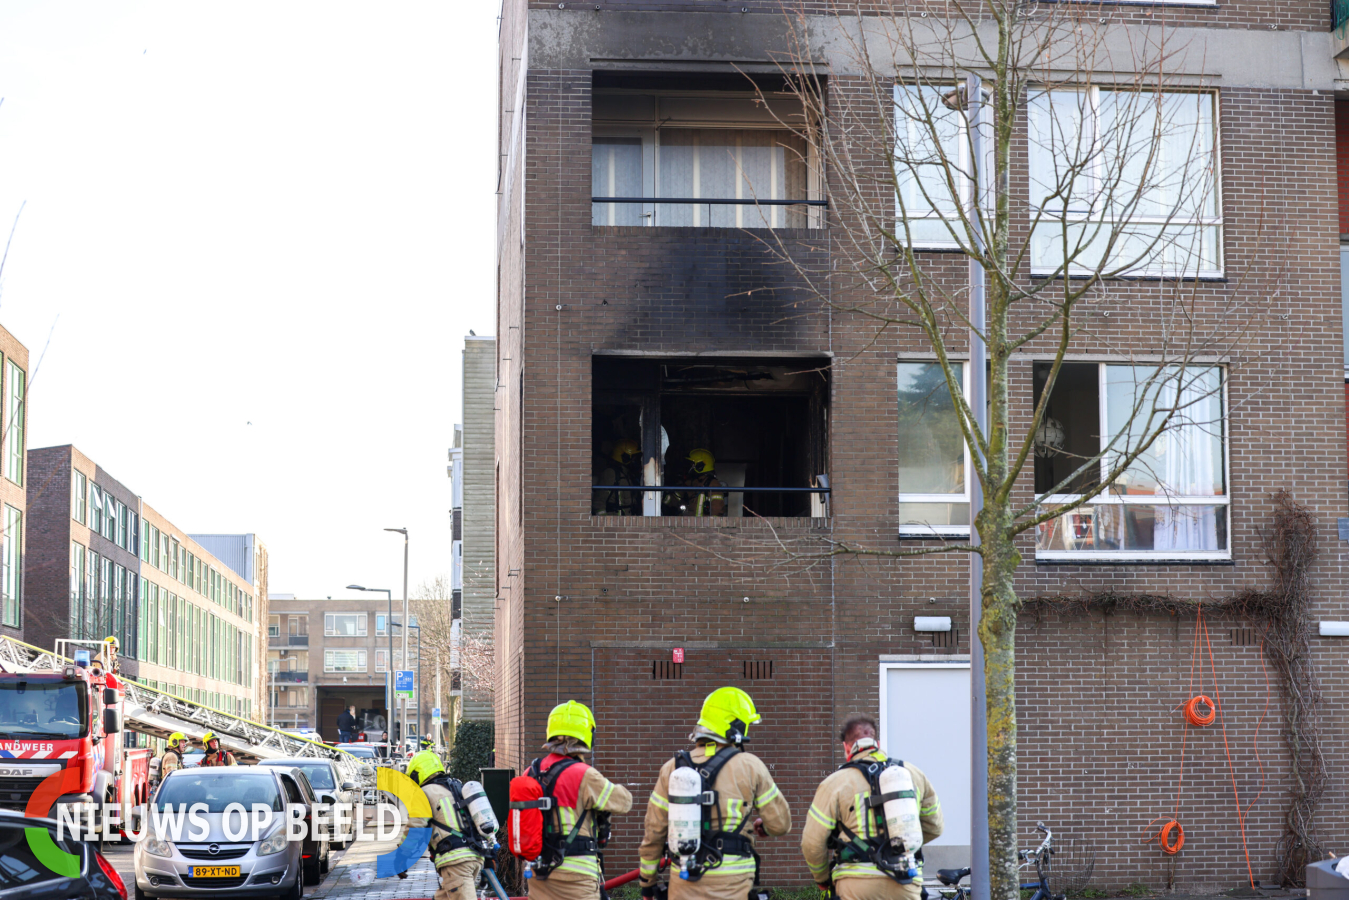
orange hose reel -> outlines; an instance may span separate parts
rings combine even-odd
[[[1184,829],[1176,819],[1170,818],[1161,826],[1155,834],[1144,837],[1143,843],[1151,843],[1156,841],[1163,852],[1169,855],[1178,854],[1185,844]],[[1152,826],[1159,819],[1154,819],[1143,828],[1145,835]]]
[[[1188,724],[1199,727],[1205,727],[1211,725],[1216,719],[1216,706],[1213,700],[1206,695],[1201,694],[1193,697],[1184,704],[1184,714]],[[1199,710],[1201,706],[1207,706],[1207,712],[1202,714]]]

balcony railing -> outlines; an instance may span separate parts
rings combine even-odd
[[[307,684],[309,680],[309,673],[306,671],[279,671],[272,674],[276,683],[280,684],[284,683],[303,684]]]
[[[309,635],[291,635],[279,635],[269,636],[269,646],[281,647],[290,646],[308,647],[309,641]]]

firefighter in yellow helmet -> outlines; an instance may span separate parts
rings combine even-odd
[[[219,737],[209,731],[202,736],[202,743],[205,750],[205,755],[199,766],[205,767],[212,766],[232,766],[237,765],[237,761],[232,753],[222,748]]]
[[[165,750],[160,760],[159,769],[159,777],[161,781],[172,772],[182,767],[183,763],[182,757],[187,745],[187,740],[183,732],[176,732],[169,736]]]
[[[599,900],[603,876],[598,855],[609,837],[609,815],[629,812],[633,797],[624,786],[612,782],[585,761],[592,752],[595,721],[592,712],[580,702],[570,701],[554,707],[547,721],[547,741],[542,748],[548,755],[533,761],[524,774],[540,782],[545,795],[553,797],[553,810],[544,812],[543,852],[528,881],[528,896],[534,900]]]
[[[608,456],[597,454],[594,485],[613,485],[620,486],[641,484],[641,446],[633,439],[623,439],[616,442]],[[629,491],[592,491],[592,515],[640,515],[640,495]]]
[[[118,659],[120,647],[120,643],[117,637],[110,636],[105,638],[98,652],[92,661],[92,667],[106,672],[119,673],[119,663]]]
[[[707,696],[691,738],[693,749],[681,751],[663,765],[648,803],[644,838],[639,848],[641,894],[646,899],[658,893],[658,865],[668,850],[672,859],[669,893],[670,900],[744,900],[758,884],[757,860],[753,837],[780,836],[791,831],[791,814],[787,803],[761,759],[742,749],[750,725],[761,721],[750,696],[736,687],[721,687]],[[670,848],[672,805],[678,804],[672,815],[678,821],[695,821],[700,839],[697,847]],[[704,807],[699,801],[710,791],[715,802]],[[680,790],[671,789],[672,777]]]
[[[807,865],[822,891],[832,890],[840,900],[919,900],[922,890],[921,845],[936,839],[943,831],[942,811],[936,792],[923,772],[910,763],[890,759],[879,746],[876,720],[861,715],[848,718],[839,734],[846,763],[823,781],[817,790],[804,827],[801,846]],[[890,803],[900,805],[895,814],[915,831],[911,834],[891,834],[887,822]],[[879,800],[882,796],[891,798],[878,806],[858,803],[859,797]],[[897,838],[903,842],[902,848],[893,842]]]
[[[485,834],[475,826],[469,806],[481,791],[481,785],[475,785],[473,795],[466,795],[463,784],[448,776],[440,759],[431,751],[425,750],[415,756],[409,764],[407,774],[419,784],[429,801],[432,813],[430,819],[410,817],[397,841],[401,845],[410,828],[431,828],[428,847],[441,882],[433,900],[474,900],[476,885],[486,857],[493,852],[495,844],[494,831]],[[496,825],[493,817],[491,827]]]
[[[727,515],[726,493],[714,491],[681,492],[666,493],[665,514],[670,515],[704,517],[708,516],[723,517]],[[691,451],[685,458],[690,464],[684,484],[693,487],[722,487],[726,486],[715,476],[715,458],[710,451],[700,448]]]

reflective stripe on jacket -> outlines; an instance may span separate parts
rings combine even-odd
[[[570,767],[559,776],[552,792],[563,839],[569,837],[580,815],[587,810],[620,814],[628,812],[632,806],[632,796],[625,786],[611,782],[596,769],[583,763]],[[548,877],[552,878],[563,871],[598,878],[600,874],[598,858],[592,855],[567,857]],[[551,766],[568,758],[554,752],[540,762],[540,771],[546,773]],[[587,816],[576,837],[594,836],[594,816]],[[550,819],[553,813],[544,813]]]

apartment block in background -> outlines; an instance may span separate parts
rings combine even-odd
[[[252,715],[258,707],[257,583],[225,563],[72,445],[29,450],[28,469],[44,488],[30,517],[30,551],[25,555],[24,587],[28,600],[23,611],[27,642],[51,648],[58,639],[98,641],[110,635],[121,638],[122,673],[150,685],[235,714]],[[235,542],[260,550],[255,535],[238,535]]]
[[[336,720],[345,707],[355,705],[359,727],[383,731],[387,724],[386,681],[390,651],[389,606],[387,599],[331,600],[296,599],[292,594],[272,594],[267,631],[267,686],[270,696],[265,719],[279,728],[313,728],[328,740],[338,740]],[[394,668],[419,668],[417,616],[411,616],[408,665],[402,665],[402,600],[394,600],[392,639]],[[433,701],[428,691],[422,696],[413,695],[416,712],[409,715],[409,732],[420,733],[429,728]],[[428,680],[434,677],[429,656],[420,673]]]
[[[28,349],[5,329],[0,328],[0,634],[23,638],[23,560],[25,551],[27,494],[27,403]]]

